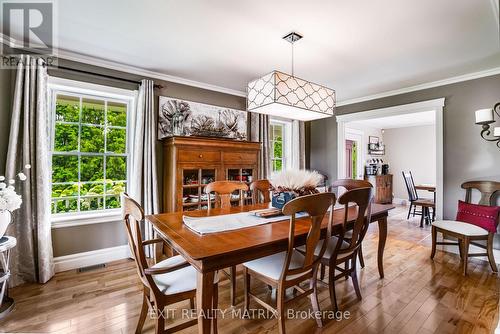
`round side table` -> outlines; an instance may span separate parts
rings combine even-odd
[[[4,318],[6,315],[10,313],[14,306],[14,300],[8,296],[8,280],[10,276],[9,262],[10,258],[10,251],[15,247],[17,242],[15,237],[7,236],[3,236],[0,240],[0,319]]]

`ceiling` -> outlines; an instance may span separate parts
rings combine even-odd
[[[435,124],[435,111],[426,111],[424,112],[420,112],[400,115],[385,117],[376,118],[357,121],[352,121],[347,123],[346,127],[358,128],[359,129],[365,128],[382,129],[388,129],[409,127],[418,126],[430,125]]]
[[[280,38],[294,29],[305,37],[295,45],[295,74],[308,80],[336,88],[338,100],[344,100],[374,94],[500,66],[499,29],[494,9],[496,0],[350,0],[318,0],[314,1],[292,0],[255,0],[249,1],[219,0],[215,1],[193,0],[134,1],[130,0],[66,0],[57,2],[57,41],[59,49],[244,92],[247,82],[274,69],[291,72],[291,46]]]

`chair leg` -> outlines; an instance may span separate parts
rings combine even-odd
[[[338,311],[338,307],[336,299],[335,284],[334,275],[335,277],[335,266],[331,263],[329,266],[329,291],[330,297],[334,312]]]
[[[432,209],[432,221],[434,222],[435,221],[436,209],[434,206]]]
[[[250,281],[250,276],[246,267],[243,268],[244,286],[244,310],[247,311],[248,311],[249,307],[249,301]]]
[[[281,285],[280,285],[277,290],[277,304],[278,326],[278,330],[279,334],[284,334],[286,333],[285,324],[285,309],[284,305],[285,297],[285,291]]]
[[[363,256],[362,249],[362,245],[360,245],[358,255],[359,260],[361,268],[364,268],[365,266]]]
[[[323,280],[324,279],[326,270],[325,265],[324,266],[321,262],[319,265],[320,269],[320,280]]]
[[[420,227],[423,228],[424,215],[424,211],[425,209],[426,208],[422,207],[422,212],[420,220]]]
[[[463,243],[461,239],[458,239],[458,243],[459,253],[461,261],[463,261]]]
[[[313,276],[310,281],[310,289],[314,289],[311,295],[310,296],[312,307],[316,315],[320,314],[320,309],[317,292],[317,267],[314,271]],[[316,316],[316,321],[319,328],[323,327],[323,325],[321,317]]]
[[[230,273],[231,289],[231,297],[230,295],[231,301],[231,305],[234,306],[236,305],[236,266],[232,266],[230,269]]]
[[[492,249],[493,243],[493,238],[494,234],[493,233],[489,233],[487,243],[486,245],[487,249],[488,258],[492,271],[496,273],[498,272],[498,269],[494,258],[493,251],[493,247]]]
[[[190,298],[190,309],[193,310],[195,309],[195,305],[194,298]]]
[[[407,219],[407,221],[410,217],[410,216],[413,204],[411,202],[410,204],[408,212]]]
[[[430,258],[433,260],[436,252],[437,234],[437,228],[434,226],[431,227],[432,239],[432,249]]]
[[[165,307],[163,306],[158,306],[157,305],[158,309],[156,314],[157,316],[155,324],[155,333],[158,334],[163,334],[165,331],[165,322],[164,311]]]
[[[213,334],[217,334],[218,333],[217,326],[217,320],[218,300],[218,284],[214,284],[213,290],[213,294],[212,307],[214,313],[213,314],[212,322],[213,330],[212,328]]]
[[[147,316],[149,307],[148,306],[147,297],[145,293],[143,293],[143,302],[140,315],[138,321],[135,332],[136,334],[141,333]]]
[[[357,255],[355,256],[353,256],[351,260],[352,266],[350,275],[352,279],[354,288],[357,296],[358,300],[361,300],[362,298],[360,290],[357,276],[356,259]]]
[[[413,217],[415,217],[416,213],[416,205],[413,205]]]
[[[465,237],[463,243],[463,275],[466,276],[467,274],[468,257],[469,249],[469,238],[467,237]]]

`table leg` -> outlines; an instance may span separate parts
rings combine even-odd
[[[209,334],[211,331],[211,321],[213,314],[213,310],[212,303],[214,291],[213,292],[214,280],[214,272],[209,272],[205,273],[197,272],[197,282],[196,303],[198,315],[198,333],[203,334]]]
[[[378,264],[378,269],[380,277],[380,278],[384,278],[383,260],[383,256],[387,237],[387,217],[383,217],[378,220],[379,233],[378,250],[378,258],[377,256]]]

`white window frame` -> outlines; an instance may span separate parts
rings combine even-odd
[[[292,158],[292,121],[290,120],[274,117],[270,118],[270,125],[279,125],[283,126],[282,136],[283,142],[283,146],[282,153],[283,151],[282,164],[282,170],[285,170],[291,168]],[[270,154],[270,171],[274,173],[273,166],[273,162],[272,164],[274,152],[272,145],[269,154]],[[270,145],[272,142],[273,134],[270,134]]]
[[[49,77],[48,84],[48,97],[51,122],[51,136],[53,135],[55,124],[54,110],[55,106],[55,99],[57,94],[76,95],[87,95],[102,98],[108,100],[119,100],[127,103],[127,123],[126,127],[127,137],[127,148],[126,152],[127,160],[127,187],[130,186],[131,141],[133,136],[133,128],[130,121],[135,113],[135,103],[138,91],[118,88],[72,80],[54,77]],[[62,228],[99,223],[113,222],[121,220],[121,209],[107,209],[84,212],[79,212],[63,213],[51,215],[52,228]],[[50,137],[51,145],[50,155],[52,156],[53,142]]]

